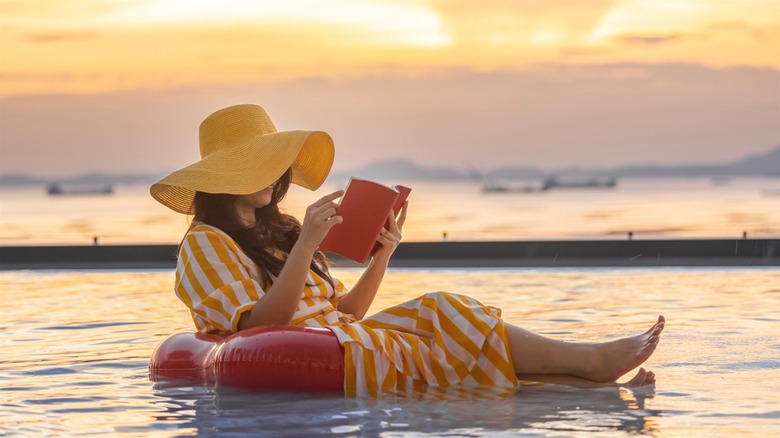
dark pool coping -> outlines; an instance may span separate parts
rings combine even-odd
[[[478,267],[641,267],[704,266],[780,266],[780,239],[676,239],[672,240],[586,240],[405,242],[400,245],[391,261],[391,267]],[[80,246],[0,246],[0,270],[53,269],[175,269],[176,244],[165,245],[102,245]],[[332,264],[336,267],[352,267],[360,265],[341,257],[332,256]]]

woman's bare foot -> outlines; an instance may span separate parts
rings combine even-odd
[[[665,325],[665,320],[663,316],[659,316],[657,322],[644,334],[595,345],[596,353],[596,359],[592,365],[591,371],[582,377],[598,382],[613,382],[623,375],[645,362],[655,350],[659,342],[661,333]]]
[[[643,368],[640,368],[635,376],[627,382],[619,383],[614,381],[610,382],[597,382],[569,375],[520,374],[517,375],[518,379],[527,381],[548,383],[586,389],[590,389],[610,387],[619,387],[634,388],[654,384],[655,382],[655,374],[651,371],[647,371]]]
[[[627,382],[622,383],[618,383],[618,387],[619,386],[630,388],[640,387],[642,386],[651,385],[655,383],[655,374],[651,371],[647,371],[643,368],[640,368],[637,373],[632,379]]]
[[[510,346],[510,352],[516,375],[558,375],[571,376],[595,382],[610,382],[614,385],[618,378],[645,362],[652,354],[659,343],[660,335],[664,328],[665,321],[663,316],[659,316],[657,322],[646,332],[639,335],[602,343],[589,343],[567,342],[551,339],[510,324],[505,324]]]

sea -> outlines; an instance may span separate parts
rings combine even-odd
[[[547,191],[483,193],[481,185],[468,181],[379,181],[388,185],[400,183],[412,188],[404,235],[404,241],[475,240],[499,241],[510,240],[624,239],[630,234],[636,239],[779,237],[780,233],[780,177],[755,177],[753,178],[623,179],[613,188],[552,189]],[[99,243],[128,244],[177,243],[188,227],[189,217],[168,210],[148,195],[149,184],[115,186],[113,195],[48,196],[44,186],[0,187],[0,245],[74,245]],[[283,206],[288,213],[302,218],[306,207],[324,195],[344,187],[347,181],[328,181],[315,193],[293,185]],[[538,185],[538,181],[514,181],[505,183],[511,188]]]
[[[780,436],[780,267],[545,268],[390,268],[369,314],[425,293],[440,290],[470,295],[486,304],[501,308],[505,321],[561,340],[586,342],[608,340],[644,331],[662,313],[668,322],[658,349],[644,366],[657,374],[656,385],[632,389],[607,388],[586,390],[554,385],[524,386],[511,395],[456,390],[428,390],[370,398],[347,398],[340,394],[268,392],[151,381],[148,374],[149,357],[156,346],[173,333],[193,330],[189,314],[173,293],[173,270],[16,270],[0,272],[0,436],[135,436],[384,437],[570,437],[657,436],[748,437]],[[404,238],[411,241],[625,239],[630,231],[635,239],[780,237],[780,179],[767,178],[730,179],[621,180],[615,188],[484,194],[475,183],[397,181],[413,188]],[[149,198],[147,186],[117,186],[112,196],[48,197],[43,187],[0,188],[0,245],[73,245],[110,244],[177,243],[187,226],[187,218],[168,211]],[[341,185],[336,181],[313,193],[294,188],[284,207],[292,214],[299,214],[310,203]],[[333,274],[349,286],[355,284],[362,272],[356,268],[335,268]]]

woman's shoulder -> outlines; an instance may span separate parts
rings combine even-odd
[[[230,259],[237,260],[248,266],[252,266],[253,262],[243,251],[236,241],[225,232],[217,227],[203,223],[194,223],[185,235],[179,250],[179,258],[186,254],[187,258],[194,257],[198,254],[206,254],[207,258],[214,257],[215,260],[221,260]]]
[[[193,222],[185,236],[202,234],[211,235],[216,235],[223,236],[227,238],[230,238],[228,234],[222,230],[212,225],[207,224],[202,222]]]
[[[200,222],[193,224],[184,236],[183,243],[191,245],[196,244],[200,246],[204,244],[212,244],[216,241],[221,243],[225,243],[232,247],[235,246],[234,240],[226,233],[220,229],[211,225]]]

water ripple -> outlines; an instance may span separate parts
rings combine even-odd
[[[56,367],[54,368],[49,368],[31,371],[24,373],[33,376],[46,376],[53,375],[74,374],[79,371],[69,368]]]
[[[495,400],[476,397],[441,399],[400,394],[371,400],[319,395],[225,391],[206,386],[173,386],[148,381],[148,357],[166,334],[191,329],[191,317],[170,291],[173,273],[59,272],[0,273],[26,300],[9,305],[0,300],[8,329],[2,331],[3,356],[0,360],[3,412],[14,423],[5,428],[20,435],[77,435],[89,432],[159,437],[203,435],[236,436],[286,436],[353,435],[378,436],[505,435],[624,435],[681,436],[694,432],[703,436],[728,436],[776,430],[779,413],[773,403],[780,391],[776,317],[768,316],[767,309],[780,308],[780,295],[760,293],[777,282],[776,269],[509,269],[389,270],[372,310],[376,311],[415,297],[428,290],[443,289],[466,293],[486,304],[502,308],[506,321],[555,338],[573,341],[603,340],[644,331],[657,313],[666,315],[669,322],[661,345],[646,366],[656,372],[658,393],[614,389],[593,391],[562,389],[553,385],[522,389],[515,395]],[[345,284],[354,284],[361,271],[333,269]],[[86,313],[80,303],[91,302],[102,312]],[[52,292],[73,305],[52,304]]]
[[[102,322],[98,323],[94,323],[75,325],[53,326],[45,327],[40,328],[46,330],[82,330],[124,326],[133,325],[140,325],[149,324],[146,322]]]

